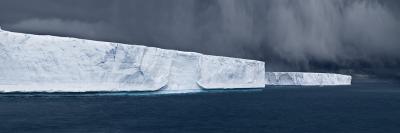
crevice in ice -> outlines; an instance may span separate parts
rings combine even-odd
[[[295,84],[295,83],[294,79],[290,76],[288,75],[290,74],[282,74],[284,75],[280,75],[278,80],[284,84]]]
[[[24,35],[24,38],[18,43],[21,44],[25,44],[27,40],[28,41],[30,38],[30,36],[26,35]]]
[[[116,46],[113,48],[107,51],[106,52],[102,60],[98,63],[96,64],[99,66],[104,67],[102,68],[107,68],[108,65],[106,64],[111,61],[111,62],[115,62],[116,57],[116,53],[117,47],[119,45]]]
[[[119,44],[117,43],[113,50],[114,50],[112,54],[113,54],[113,60],[115,61],[118,48]]]
[[[145,53],[146,53],[148,49],[146,47],[142,53],[139,64],[138,70],[144,77],[144,73],[142,69],[143,57],[144,59]]]

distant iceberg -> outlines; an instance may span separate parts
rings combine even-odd
[[[0,92],[81,92],[104,91],[157,91],[183,93],[186,92],[195,92],[210,89],[258,88],[262,88],[265,86],[264,81],[264,62],[252,60],[207,55],[191,52],[186,52],[135,45],[130,45],[118,43],[96,41],[64,37],[59,37],[44,35],[37,35],[18,33],[0,30],[0,78]]]
[[[336,74],[288,72],[265,72],[265,63],[260,61],[226,57],[208,55],[192,52],[186,52],[135,45],[87,40],[74,38],[50,36],[46,35],[35,35],[5,31],[0,29],[0,81],[0,92],[111,92],[122,91],[145,92],[176,93],[181,93],[198,92],[211,89],[263,88],[267,85],[351,85],[351,76]]]
[[[290,85],[311,86],[320,86],[341,85],[351,85],[351,81],[352,77],[348,75],[337,74],[327,73],[315,73],[295,72],[266,72],[265,75],[265,84],[268,85]]]

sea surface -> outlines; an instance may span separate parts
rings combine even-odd
[[[0,133],[8,133],[28,132],[35,133],[118,133],[122,132],[139,133],[157,133],[190,133],[225,132],[229,133],[242,132],[255,133],[259,132],[284,133],[400,133],[400,85],[393,83],[357,83],[351,86],[321,87],[267,87],[263,89],[251,91],[247,90],[237,91],[214,91],[201,93],[183,94],[153,95],[122,93],[111,93],[59,94],[36,94],[0,94]]]

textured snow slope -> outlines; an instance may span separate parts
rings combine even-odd
[[[265,84],[268,85],[295,85],[314,86],[335,85],[351,85],[351,76],[338,74],[324,73],[314,73],[294,72],[266,72],[265,75]]]
[[[98,91],[155,91],[160,90],[164,92],[195,92],[203,89],[226,88],[260,88],[264,87],[264,62],[233,58],[206,55],[190,52],[184,52],[143,46],[104,42],[62,37],[25,34],[0,30],[0,91],[5,92],[75,92]]]

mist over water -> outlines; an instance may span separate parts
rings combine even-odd
[[[282,65],[288,66],[288,70],[313,70],[312,65],[319,62],[326,64],[332,64],[342,67],[365,67],[368,65],[376,66],[397,65],[400,55],[398,51],[400,48],[399,41],[400,30],[398,17],[383,3],[378,1],[372,0],[351,1],[345,0],[302,0],[304,1],[289,0],[251,1],[233,0],[220,0],[215,3],[216,6],[208,8],[201,13],[205,13],[209,10],[219,10],[219,14],[210,13],[206,15],[208,19],[200,19],[195,21],[194,25],[189,26],[193,29],[195,35],[204,38],[203,41],[199,40],[201,46],[200,50],[206,53],[219,54],[257,59],[272,63],[271,69],[277,70],[282,69]],[[175,44],[193,43],[188,40],[183,40]],[[191,34],[183,34],[184,38],[190,38]],[[170,37],[179,39],[179,35]],[[272,68],[275,64],[278,68]]]
[[[33,3],[26,9],[8,9],[17,13],[32,9],[39,10],[32,13],[34,17],[19,16],[5,17],[10,19],[0,21],[5,24],[5,29],[35,33],[61,35],[100,40],[143,44],[149,46],[199,52],[216,55],[255,59],[267,62],[267,71],[312,71],[335,72],[350,74],[357,73],[396,77],[400,77],[399,67],[400,63],[400,20],[399,15],[400,3],[388,0],[239,0],[171,0],[167,1],[149,0],[143,1],[139,0],[127,1],[118,0],[110,1],[96,1],[97,5],[92,6],[91,0],[83,2],[74,1],[70,2],[51,2],[44,0],[51,7],[58,7],[57,11],[51,13],[53,9],[36,9],[42,5]],[[8,11],[6,2],[4,10]],[[64,12],[58,12],[64,8]]]
[[[360,61],[377,65],[383,65],[399,59],[399,52],[397,52],[400,48],[398,44],[399,40],[399,21],[385,5],[376,1],[364,1],[318,0],[309,0],[307,1],[276,1],[269,14],[270,20],[267,25],[269,26],[267,35],[269,48],[273,48],[280,58],[290,62],[296,62],[302,65],[307,65],[312,61],[332,62],[337,65],[353,65],[354,61]]]

